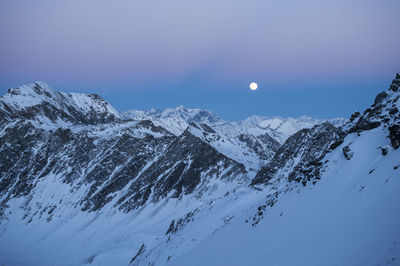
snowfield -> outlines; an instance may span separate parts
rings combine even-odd
[[[352,143],[351,147],[354,152],[353,158],[347,161],[339,148],[325,158],[330,161],[321,181],[311,187],[298,188],[280,197],[276,204],[266,211],[263,220],[254,227],[243,222],[257,210],[250,208],[226,226],[178,258],[170,265],[400,265],[400,214],[398,206],[400,199],[400,169],[393,169],[400,164],[400,151],[391,149],[386,157],[382,156],[377,148],[388,145],[384,132],[379,128],[369,132],[365,132],[359,137],[350,135],[342,145]]]

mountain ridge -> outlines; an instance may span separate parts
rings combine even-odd
[[[327,121],[303,128],[287,138],[283,136],[280,142],[270,134],[281,123],[277,120],[265,122],[264,127],[257,127],[258,119],[248,127],[237,126],[235,122],[223,123],[204,121],[197,115],[178,117],[182,125],[187,125],[179,135],[161,126],[160,114],[154,111],[155,117],[136,120],[115,115],[94,96],[93,100],[100,108],[86,109],[87,96],[82,96],[83,102],[65,94],[54,94],[62,100],[54,104],[51,92],[37,84],[23,91],[14,91],[19,98],[37,90],[40,99],[31,100],[36,104],[18,108],[9,100],[0,99],[0,252],[6,265],[166,265],[220,265],[269,264],[292,265],[296,262],[311,265],[336,265],[351,264],[374,265],[400,260],[400,237],[398,208],[400,125],[400,77],[398,73],[387,90],[377,95],[372,105],[363,112],[356,112],[338,128]],[[168,119],[168,114],[176,118],[178,114],[170,110],[163,117]],[[191,112],[181,106],[177,111]],[[69,103],[69,109],[62,110]]]

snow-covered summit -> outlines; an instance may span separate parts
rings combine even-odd
[[[307,128],[311,128],[316,125],[321,124],[327,121],[336,127],[342,126],[347,120],[343,118],[319,119],[306,116],[295,118],[290,117],[284,118],[279,116],[273,117],[268,117],[255,115],[251,116],[244,120],[232,122],[224,120],[208,110],[198,109],[191,109],[181,106],[174,108],[168,108],[163,110],[153,109],[146,111],[134,110],[130,110],[122,113],[122,117],[126,119],[141,120],[152,120],[154,123],[164,127],[179,136],[188,126],[190,122],[204,123],[214,128],[218,128],[228,132],[235,132],[240,134],[244,133],[256,136],[268,134],[281,143],[282,143],[290,136],[302,129]]]
[[[194,122],[210,123],[213,124],[222,120],[210,111],[196,108],[196,109],[185,108],[184,106],[179,106],[175,108],[169,108],[162,110],[157,109],[153,108],[147,111],[131,110],[122,113],[123,117],[127,119],[131,119],[156,118],[164,119],[173,118],[179,118],[183,119],[189,123]]]
[[[169,108],[162,110],[154,109],[154,108],[147,111],[131,110],[122,113],[122,117],[126,119],[141,120],[152,120],[156,124],[161,126],[165,128],[176,135],[181,135],[191,122],[205,123],[209,125],[213,125],[224,122],[223,120],[211,112],[207,110],[199,109],[192,109],[186,108],[182,106],[179,106],[175,108]]]
[[[7,94],[0,96],[0,100],[10,106],[16,109],[22,109],[40,104],[44,101],[50,102],[59,105],[56,103],[66,100],[64,94],[56,91],[52,89],[49,85],[43,82],[40,81],[30,84],[23,85],[19,87],[9,89]]]
[[[347,120],[343,118],[319,119],[306,116],[301,116],[297,118],[287,117],[289,118],[283,118],[279,116],[273,117],[267,117],[254,115],[248,118],[243,121],[237,123],[253,131],[262,130],[262,132],[267,131],[272,131],[279,134],[276,135],[280,137],[281,142],[285,141],[289,137],[300,130],[306,128],[311,128],[316,125],[321,124],[325,122],[329,122],[336,127],[342,126]]]
[[[36,82],[34,83],[25,85],[15,88],[10,89],[6,95],[0,97],[0,102],[8,116],[13,118],[18,117],[22,117],[40,121],[49,120],[53,122],[59,121],[90,124],[93,123],[101,123],[114,121],[122,119],[119,112],[112,107],[108,102],[96,94],[69,93],[69,94],[52,89],[50,86],[43,82]]]

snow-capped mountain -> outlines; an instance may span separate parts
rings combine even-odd
[[[277,140],[278,142],[282,143],[290,136],[302,129],[306,128],[310,128],[316,125],[328,122],[337,127],[343,126],[348,120],[344,118],[317,119],[306,116],[302,116],[298,118],[267,117],[254,115],[242,121],[232,122],[223,120],[211,112],[206,110],[198,109],[189,109],[182,106],[175,108],[170,108],[163,110],[152,109],[148,111],[130,110],[121,114],[125,119],[140,120],[151,120],[156,124],[164,127],[174,134],[179,135],[184,131],[190,122],[204,123],[210,126],[219,128],[227,131],[238,130],[254,136],[262,135],[267,133]]]
[[[22,86],[17,88],[10,89],[6,95],[0,97],[0,102],[2,119],[12,120],[17,118],[24,119],[28,119],[44,124],[64,123],[69,124],[91,124],[117,122],[121,120],[120,114],[112,106],[99,96],[95,94],[90,95],[75,93],[68,94],[56,91],[51,88],[46,84],[42,82],[35,82],[37,83]]]
[[[41,82],[14,89],[0,99],[0,259],[4,265],[369,265],[397,264],[400,259],[400,215],[398,211],[400,177],[400,134],[399,97],[400,75],[398,74],[388,90],[378,95],[373,105],[364,112],[353,114],[349,120],[324,121],[303,117],[299,119],[273,119],[253,117],[241,122],[226,122],[207,111],[179,108],[160,111],[119,113],[97,95],[67,94],[55,91]]]
[[[150,120],[156,125],[163,127],[179,137],[188,127],[197,136],[223,154],[245,165],[249,171],[254,172],[269,161],[279,147],[288,137],[300,130],[306,128],[310,128],[314,126],[325,122],[329,122],[338,127],[343,125],[347,120],[343,118],[327,119],[315,119],[304,116],[297,118],[283,118],[279,117],[271,118],[259,116],[253,116],[243,121],[233,122],[223,120],[211,112],[206,110],[198,109],[188,109],[181,106],[162,110],[152,109],[148,111],[144,111],[132,110],[124,112],[121,116],[128,120]]]
[[[132,110],[122,113],[122,117],[128,120],[142,120],[144,119],[152,121],[155,125],[163,127],[177,136],[181,135],[187,129],[201,139],[209,144],[223,154],[245,165],[248,170],[254,172],[269,159],[280,145],[275,139],[270,137],[266,132],[258,132],[258,134],[249,134],[246,129],[231,122],[225,121],[209,111],[198,109],[188,109],[181,106],[180,107],[161,110],[154,109],[147,111]]]
[[[205,123],[209,125],[224,123],[224,121],[209,111],[200,109],[188,109],[182,106],[175,108],[170,108],[163,110],[152,109],[148,111],[130,110],[122,113],[122,115],[125,119],[142,120],[152,120],[154,123],[164,127],[176,135],[182,134],[184,130],[188,127],[188,124],[192,122]]]
[[[317,119],[306,116],[302,116],[298,118],[291,118],[273,117],[251,116],[245,120],[237,122],[239,125],[245,128],[250,132],[254,132],[254,134],[259,131],[263,132],[267,132],[276,138],[281,144],[289,137],[302,129],[311,128],[316,125],[328,122],[334,126],[337,127],[343,126],[347,120],[343,118],[321,119]]]

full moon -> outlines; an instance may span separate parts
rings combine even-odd
[[[257,83],[253,82],[250,84],[250,89],[254,91],[254,89],[255,91],[258,87]]]

